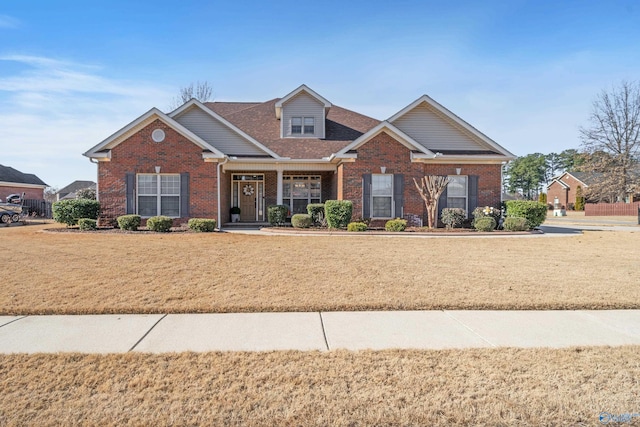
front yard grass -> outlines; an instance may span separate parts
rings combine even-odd
[[[535,349],[485,349],[437,351],[317,352],[137,354],[113,355],[0,355],[0,425],[235,425],[252,426],[335,425],[339,426],[394,425],[600,425],[599,414],[604,411],[615,415],[639,412],[640,346],[611,348]],[[638,416],[632,424],[640,423]]]
[[[210,233],[141,234],[39,233],[50,224],[0,229],[2,280],[0,288],[0,314],[162,313],[209,312],[449,309],[573,309],[640,308],[640,288],[637,284],[640,271],[640,233],[618,232],[590,232],[572,237],[484,238],[404,238],[361,236],[269,236]]]

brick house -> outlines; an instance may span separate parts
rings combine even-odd
[[[594,178],[587,173],[577,172],[566,172],[561,175],[556,177],[552,181],[547,187],[547,201],[549,204],[553,204],[556,197],[564,209],[572,209],[575,204],[578,187],[582,188],[583,195],[590,185],[586,184]]]
[[[497,206],[501,200],[501,164],[515,158],[511,153],[426,95],[421,97],[388,119],[380,121],[333,104],[303,84],[284,97],[264,102],[200,102],[194,99],[166,115],[155,107],[83,154],[98,163],[98,195],[102,208],[101,223],[111,222],[119,215],[136,212],[144,218],[160,214],[173,217],[178,224],[191,217],[217,218],[219,225],[230,221],[230,207],[239,207],[241,222],[266,222],[266,207],[275,204],[287,205],[291,214],[306,212],[306,205],[332,199],[351,200],[354,204],[353,216],[370,218],[377,224],[398,216],[419,221],[427,216],[423,203],[412,181],[431,174],[450,176],[451,181],[438,207],[462,207],[469,212],[477,206]]]
[[[33,174],[24,173],[8,166],[0,165],[0,201],[5,201],[7,196],[14,194],[20,194],[25,193],[25,198],[29,199],[44,200],[44,189],[48,186],[39,178]]]

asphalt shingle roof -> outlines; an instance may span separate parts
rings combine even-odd
[[[29,174],[21,172],[11,167],[0,165],[0,182],[7,182],[24,184],[41,185],[46,186],[47,184],[43,182],[40,178],[33,174]]]
[[[336,153],[363,134],[380,123],[380,121],[344,108],[334,105],[330,108],[326,118],[326,139],[312,138],[280,138],[280,123],[275,114],[275,105],[279,98],[262,103],[238,103],[212,102],[204,104],[209,108],[264,145],[282,157],[289,157],[293,159],[319,159]]]

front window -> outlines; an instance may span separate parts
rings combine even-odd
[[[138,214],[143,217],[148,217],[160,215],[171,217],[180,217],[180,175],[139,174],[137,177],[138,199]]]
[[[312,117],[304,117],[304,134],[314,134],[315,130],[314,123],[314,118]]]
[[[372,218],[393,218],[393,175],[381,174],[372,174]]]
[[[296,134],[298,135],[302,134],[302,117],[292,117],[291,122],[291,134]]]
[[[447,208],[459,208],[463,209],[467,212],[467,177],[458,175],[448,176],[449,180],[447,188]]]
[[[320,176],[283,176],[283,203],[289,206],[291,215],[298,213],[307,213],[307,205],[311,203],[321,203],[321,180]]]

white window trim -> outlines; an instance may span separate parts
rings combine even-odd
[[[316,128],[315,121],[316,121],[314,116],[292,116],[290,119],[289,133],[291,137],[299,137],[312,136],[316,135]],[[305,120],[310,119],[313,121],[313,132],[309,133],[305,131]],[[300,127],[300,133],[293,133],[293,123],[294,119],[300,119],[301,124]]]
[[[303,135],[315,135],[315,117],[303,117],[302,132]],[[309,119],[314,123],[310,126],[312,126],[312,132],[306,132],[306,127],[307,125],[305,123],[307,119]]]
[[[136,174],[136,194],[135,198],[136,210],[136,214],[140,215],[138,210],[139,208],[139,197],[156,197],[156,216],[162,215],[161,204],[161,200],[163,195],[161,192],[161,176],[178,176],[179,189],[181,184],[181,179],[180,174]],[[156,183],[157,189],[156,187],[157,193],[153,194],[146,194],[139,191],[139,176],[157,176],[158,178]],[[164,196],[178,197],[178,216],[168,216],[171,218],[180,218],[181,212],[181,195],[179,190],[177,194],[165,194]],[[151,216],[140,216],[143,218],[150,218]]]
[[[467,217],[470,217],[470,213],[468,212],[469,200],[469,179],[468,175],[449,175],[448,177],[449,179],[459,177],[464,177],[465,179],[465,195],[464,197],[465,201],[465,205],[464,209],[467,215]],[[458,196],[450,197],[448,191],[447,194],[447,198],[448,199],[450,198],[455,198],[460,199],[464,198],[462,196]],[[449,208],[449,204],[447,199],[447,205]]]
[[[394,219],[395,217],[394,183],[393,174],[371,174],[371,194],[370,207],[371,219]],[[378,217],[374,216],[374,210],[373,201],[374,197],[390,197],[391,201],[391,217]],[[391,176],[391,190],[390,195],[373,195],[373,176]]]

